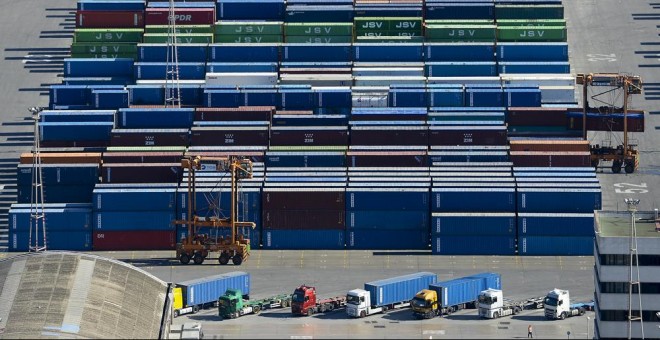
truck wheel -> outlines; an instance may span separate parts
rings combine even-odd
[[[190,258],[187,253],[182,253],[179,258],[180,262],[185,265],[189,263],[190,262]]]
[[[173,313],[173,317],[175,317],[175,318],[179,316],[179,310],[174,310]]]
[[[314,314],[314,310],[313,308],[309,308],[307,311],[307,316],[312,316]]]
[[[365,311],[361,311],[360,313],[360,317],[362,318],[366,317],[366,312]]]
[[[201,265],[204,261],[204,256],[198,252],[196,252],[193,257],[193,262],[197,265]]]
[[[228,264],[229,260],[230,259],[229,254],[222,252],[224,253],[221,253],[218,260],[221,265],[224,265]]]
[[[328,304],[327,307],[327,312],[330,312],[334,310],[334,304],[330,303],[332,304]]]
[[[579,315],[581,316],[585,314],[585,309],[581,307],[579,309]]]
[[[523,310],[519,307],[514,307],[513,310],[513,314],[515,315],[521,312]]]
[[[259,314],[261,310],[261,306],[254,306],[253,309],[254,314]]]
[[[566,316],[566,314],[567,313],[563,312],[561,313],[559,318],[562,320],[565,320]]]
[[[237,254],[236,255],[232,257],[232,263],[237,266],[242,264],[243,259],[242,256],[243,255]]]
[[[499,313],[498,312],[494,312],[493,314],[493,318],[495,319],[499,318]]]

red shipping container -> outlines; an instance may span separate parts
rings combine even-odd
[[[106,231],[98,232],[93,232],[93,237],[92,246],[93,250],[100,250],[104,251],[117,250],[170,250],[175,249],[176,241],[176,235],[174,231]]]
[[[144,11],[86,11],[78,10],[76,14],[76,28],[142,28],[145,26],[144,21]]]
[[[401,126],[391,127],[385,126],[381,127],[377,126],[355,126],[351,128],[350,137],[350,145],[385,145],[408,146],[428,146],[428,131],[425,126],[419,127],[411,127]]]
[[[291,127],[284,126],[280,127],[275,127],[271,128],[271,133],[270,140],[271,146],[304,146],[308,145],[317,146],[344,146],[348,145],[348,130],[343,127]]]
[[[329,189],[325,190],[321,189],[284,189],[274,188],[267,191],[265,189],[262,195],[262,208],[264,211],[269,210],[314,210],[337,211],[343,211],[345,208],[345,193],[344,189]]]
[[[209,25],[214,24],[216,18],[214,8],[177,8],[175,11],[175,25]],[[147,8],[145,12],[145,25],[169,25],[168,15],[169,17],[169,8]]]
[[[104,164],[117,163],[175,163],[180,162],[183,157],[183,152],[104,152],[102,158]]]
[[[510,151],[557,151],[590,152],[589,141],[583,140],[514,140],[510,142]]]
[[[567,109],[565,108],[554,108],[532,107],[511,107],[507,109],[506,121],[509,126],[565,126],[567,119],[566,115]]]
[[[180,162],[178,163],[118,163],[104,164],[102,168],[102,183],[178,183],[181,179],[183,173]]]

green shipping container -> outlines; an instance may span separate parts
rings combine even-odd
[[[71,45],[71,53],[74,54],[90,53],[91,54],[137,54],[137,44],[131,43],[109,43],[105,44],[101,43],[80,43],[76,42]]]
[[[567,32],[566,27],[556,26],[505,26],[497,28],[497,40],[501,42],[566,42]]]
[[[362,36],[356,37],[355,42],[368,43],[413,43],[424,42],[424,37],[420,36]]]
[[[564,9],[563,5],[515,5],[495,4],[495,20],[506,19],[564,19]]]
[[[112,42],[135,43],[142,42],[143,34],[143,29],[91,29],[77,28],[74,32],[74,42]]]
[[[386,31],[382,32],[361,32],[361,34],[356,33],[356,37],[423,37],[422,33],[420,32],[409,32],[389,31]]]
[[[213,43],[214,34],[177,34],[176,39],[179,44],[200,44]],[[144,43],[168,43],[168,34],[158,33],[149,33],[144,35]]]
[[[213,25],[176,25],[176,34],[208,34],[213,33]],[[169,29],[168,25],[146,25],[145,28],[145,33],[168,33]]]
[[[71,58],[127,58],[131,58],[137,60],[138,58],[137,53],[71,53]]]
[[[316,37],[325,36],[353,36],[353,23],[286,23],[284,26],[285,36],[312,36]]]
[[[283,42],[283,35],[214,35],[214,41],[217,43],[279,43]]]
[[[362,32],[385,32],[390,31],[405,32],[409,31],[416,32],[421,32],[422,30],[423,19],[420,17],[356,17],[354,20],[354,26],[356,34],[361,35]]]
[[[214,26],[213,34],[232,35],[283,35],[283,22],[279,21],[249,22],[251,21],[218,21]]]
[[[495,41],[496,35],[496,25],[429,25],[425,31],[425,35],[428,41],[477,41],[488,42]]]
[[[497,26],[566,26],[566,19],[503,19],[497,21]]]
[[[353,36],[285,36],[284,40],[287,43],[303,43],[318,44],[341,43],[353,43]]]

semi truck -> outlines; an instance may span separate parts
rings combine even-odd
[[[414,316],[419,319],[429,319],[437,316],[448,315],[456,311],[467,308],[476,308],[478,305],[478,297],[480,292],[489,288],[501,289],[501,278],[499,274],[495,273],[480,273],[474,275],[463,277],[441,282],[435,282],[417,292],[411,301]]]
[[[198,279],[181,282],[176,284],[172,290],[173,300],[173,316],[176,317],[180,315],[191,313],[196,313],[201,309],[214,307],[217,302],[218,297],[228,289],[239,289],[249,297],[250,287],[250,274],[240,271],[236,271],[223,274],[214,275]]]
[[[585,314],[586,308],[580,305],[570,305],[570,295],[568,290],[563,290],[555,288],[547,294],[544,300],[544,312],[546,319],[554,320],[558,319],[563,320],[568,317],[580,315],[580,316]]]
[[[478,312],[479,316],[483,318],[494,319],[505,316],[515,315],[524,310],[543,308],[543,303],[546,296],[540,296],[518,301],[503,298],[503,291],[500,289],[488,289],[483,291],[479,294],[478,303],[479,301]]]
[[[420,272],[411,274],[370,282],[364,284],[364,289],[355,289],[348,291],[346,299],[346,311],[349,316],[359,318],[378,313],[383,313],[391,309],[400,308],[409,306],[411,297],[418,291],[437,281],[437,275],[429,272]]]
[[[310,316],[316,313],[323,313],[332,311],[346,306],[346,296],[340,296],[321,299],[318,299],[316,293],[316,288],[311,286],[301,285],[295,289],[292,296],[291,309],[292,313],[296,315],[303,315]]]
[[[218,313],[221,318],[237,318],[244,315],[253,314],[257,314],[266,309],[281,308],[287,308],[291,303],[291,294],[281,294],[262,299],[251,300],[245,299],[243,293],[238,289],[228,289],[223,295],[218,298]]]

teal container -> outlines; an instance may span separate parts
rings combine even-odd
[[[115,43],[137,43],[142,42],[143,36],[143,29],[125,28],[127,29],[93,29],[77,28],[74,32],[74,42],[89,42],[106,43],[110,42]]]
[[[217,43],[279,43],[283,42],[283,35],[214,35],[214,41]]]
[[[349,35],[350,36],[285,36],[284,40],[287,43],[301,43],[320,44],[343,43],[353,43],[353,37]]]
[[[353,23],[286,23],[284,26],[284,31],[286,36],[313,36],[317,37],[326,36],[353,36]]]
[[[175,30],[177,34],[208,34],[213,33],[213,25],[176,25]],[[146,25],[145,28],[145,33],[169,33],[169,25]]]
[[[265,21],[261,22],[243,21],[219,21],[214,25],[213,32],[216,35],[257,35],[261,36],[266,35],[283,35],[283,22],[279,21]]]
[[[92,54],[137,54],[137,44],[133,43],[84,43],[74,42],[71,46],[70,50],[72,55],[75,54],[83,54],[87,53]]]
[[[493,42],[496,38],[496,25],[430,25],[426,27],[425,36],[427,41],[438,42],[465,41],[486,42]]]
[[[354,27],[356,34],[361,35],[362,32],[385,32],[389,31],[406,32],[422,32],[423,19],[420,17],[356,17],[354,20]]]
[[[139,59],[137,53],[71,53],[71,58],[107,58],[111,59],[118,58],[130,58],[135,60]]]
[[[177,43],[182,44],[208,44],[214,42],[214,34],[176,34]],[[169,38],[167,33],[148,33],[144,35],[144,43],[161,43],[159,44],[168,43]]]
[[[565,26],[504,26],[502,27],[497,27],[497,40],[501,42],[566,42],[567,31]]]
[[[497,26],[566,26],[566,19],[502,19],[497,21]]]

